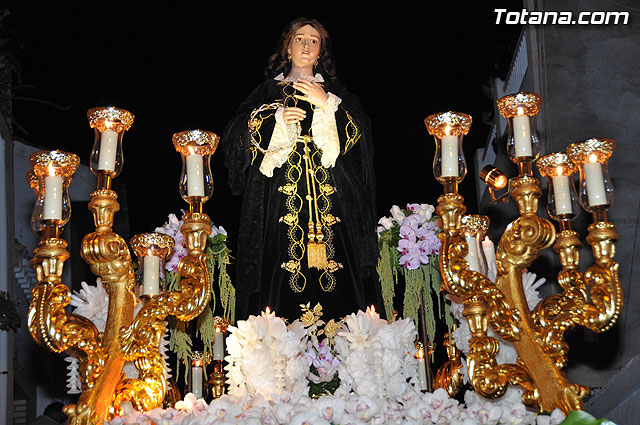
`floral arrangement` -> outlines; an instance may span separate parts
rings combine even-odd
[[[227,232],[223,227],[210,223],[212,231],[208,237],[205,251],[211,283],[215,282],[217,277],[220,301],[223,311],[223,315],[230,323],[234,323],[235,305],[235,290],[226,269],[230,261],[230,249],[226,246]],[[179,220],[175,214],[170,214],[164,226],[156,228],[155,231],[172,237],[175,242],[174,251],[165,263],[165,279],[168,290],[178,290],[180,286],[180,277],[177,270],[179,261],[188,254],[184,236],[180,230],[184,220]],[[188,364],[192,351],[192,342],[191,337],[186,328],[186,323],[170,318],[169,323],[170,335],[169,348],[177,355],[176,380],[180,374],[180,363]],[[198,317],[196,323],[196,336],[200,337],[204,346],[205,356],[213,346],[215,328],[213,314],[216,307],[216,296],[212,285],[211,304]],[[187,373],[184,377],[186,383]]]
[[[227,361],[228,394],[235,397],[260,397],[266,400],[278,399],[284,392],[299,393],[308,393],[308,384],[306,378],[309,372],[309,368],[305,353],[307,339],[307,333],[301,322],[297,320],[287,326],[284,320],[275,316],[275,312],[264,312],[259,316],[251,316],[245,321],[239,321],[236,327],[229,327],[230,334],[226,341],[228,354]]]
[[[441,280],[438,257],[441,245],[438,235],[442,229],[438,226],[439,217],[433,214],[435,209],[431,204],[408,204],[404,210],[395,205],[390,209],[391,217],[381,217],[377,231],[380,255],[378,260],[377,269],[382,288],[383,301],[387,318],[393,317],[395,290],[400,275],[404,278],[405,290],[403,305],[403,317],[412,318],[417,324],[421,295],[424,297],[428,340],[433,340],[435,333],[435,323],[433,299],[440,299],[440,286]],[[452,324],[451,314],[444,314],[448,325]],[[441,301],[438,305],[442,316],[442,309],[448,307]]]
[[[464,424],[555,425],[563,422],[564,416],[558,409],[550,415],[538,415],[526,409],[518,397],[489,402],[469,391],[465,398],[466,406],[449,397],[445,390],[437,389],[432,393],[419,391],[415,386],[417,370],[414,354],[415,327],[411,320],[399,320],[388,323],[371,310],[351,314],[339,323],[323,323],[320,305],[312,309],[306,305],[302,318],[288,325],[273,313],[266,312],[239,322],[237,327],[230,327],[230,334],[227,338],[229,394],[208,403],[189,394],[171,409],[156,409],[143,413],[134,411],[112,420],[110,424],[216,425],[221,424],[302,424],[335,425],[362,424]],[[307,391],[310,380],[335,376],[336,368],[340,383],[334,394],[312,395]],[[310,365],[316,365],[316,373],[310,374]]]
[[[309,383],[309,395],[312,397],[318,397],[322,395],[333,394],[339,386],[341,382],[337,372],[340,362],[336,356],[334,338],[341,325],[337,323],[332,319],[326,324],[321,318],[323,314],[322,306],[318,303],[312,310],[309,303],[306,305],[300,305],[303,312],[301,316],[300,320],[305,328],[309,339],[305,353],[309,367],[309,372],[307,376]]]

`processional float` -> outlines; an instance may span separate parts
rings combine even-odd
[[[547,413],[558,407],[566,413],[583,408],[582,398],[588,394],[588,388],[571,382],[561,370],[567,363],[568,344],[564,340],[564,332],[579,325],[599,333],[609,329],[618,317],[623,301],[617,262],[613,261],[617,236],[614,224],[607,220],[607,209],[613,204],[613,190],[607,171],[607,162],[616,144],[612,139],[594,138],[569,145],[566,152],[554,153],[539,158],[540,144],[534,129],[533,120],[541,105],[541,97],[532,93],[520,93],[502,97],[498,102],[499,112],[508,119],[509,135],[507,146],[509,157],[518,166],[518,176],[509,179],[491,167],[484,169],[481,176],[488,185],[493,201],[506,200],[509,194],[518,205],[519,216],[507,226],[498,244],[496,256],[497,278],[493,281],[467,258],[482,254],[481,248],[467,241],[481,241],[490,221],[485,217],[464,217],[466,208],[456,187],[467,173],[461,142],[471,126],[471,117],[463,113],[449,112],[429,116],[424,122],[436,142],[434,175],[444,187],[444,194],[439,197],[436,211],[442,218],[440,265],[445,292],[462,302],[471,333],[467,363],[470,382],[477,393],[488,398],[497,398],[503,395],[509,385],[519,385],[523,390],[522,401]],[[540,254],[541,250],[551,247],[558,254],[562,268],[556,277],[562,292],[546,297],[530,312],[523,286],[522,274]],[[578,201],[593,217],[586,240],[592,247],[595,263],[584,272],[579,270],[579,251],[582,245],[571,223],[579,208]],[[435,386],[447,389],[451,395],[457,392],[461,384],[459,352],[448,343],[449,360],[437,374]],[[537,216],[538,202],[543,193],[531,166],[535,160],[540,174],[549,181],[547,211],[559,224],[559,232],[550,220]],[[501,344],[487,333],[489,326],[498,336],[514,345],[518,353],[516,364],[498,364],[495,358]],[[575,191],[572,175],[579,170],[580,180],[579,196]],[[496,198],[495,190],[506,187],[506,194]],[[475,224],[464,223],[468,219]]]
[[[437,145],[433,171],[446,192],[439,198],[437,210],[443,221],[441,264],[444,290],[464,304],[464,315],[472,332],[467,360],[470,381],[476,391],[488,399],[502,396],[510,384],[523,387],[523,402],[544,411],[580,409],[588,388],[570,382],[561,370],[566,365],[568,346],[563,338],[566,331],[580,325],[599,332],[608,329],[617,319],[623,301],[617,263],[613,261],[616,236],[615,226],[607,220],[606,210],[614,200],[606,166],[615,144],[611,139],[591,139],[570,145],[566,152],[539,157],[540,146],[532,124],[542,99],[533,93],[520,93],[502,98],[497,106],[509,123],[508,153],[518,167],[518,176],[510,179],[491,169],[482,173],[494,200],[505,199],[508,193],[517,203],[521,216],[508,225],[500,241],[496,255],[497,277],[494,282],[473,262],[468,261],[470,252],[479,253],[479,247],[467,241],[480,241],[489,224],[488,217],[463,217],[466,209],[456,188],[467,172],[461,144],[472,122],[467,114],[450,112],[433,115],[424,120]],[[209,161],[218,144],[218,135],[198,130],[174,134],[173,142],[182,159],[180,194],[190,205],[181,230],[185,238],[189,254],[180,261],[181,290],[161,292],[158,282],[163,260],[171,250],[173,240],[155,233],[138,235],[130,241],[140,264],[137,278],[126,242],[113,231],[113,218],[119,207],[111,182],[122,170],[122,136],[134,121],[131,113],[110,107],[90,109],[88,119],[95,132],[95,141],[90,161],[91,169],[98,177],[98,189],[92,193],[89,208],[94,214],[95,230],[83,239],[82,256],[101,279],[109,297],[106,331],[100,333],[89,319],[64,311],[70,300],[70,291],[62,282],[63,263],[70,257],[60,233],[70,216],[69,185],[79,162],[77,155],[56,151],[34,153],[30,158],[33,167],[28,176],[36,197],[31,227],[42,237],[32,260],[38,278],[29,312],[28,326],[36,342],[57,353],[72,349],[79,353],[83,390],[77,404],[65,407],[72,424],[97,424],[123,412],[122,403],[129,401],[137,410],[148,410],[161,405],[167,387],[159,347],[169,314],[184,322],[197,317],[210,301],[211,287],[204,251],[210,230],[209,217],[201,211],[213,190]],[[537,258],[541,250],[552,246],[559,256],[562,269],[557,276],[562,292],[546,298],[530,312],[522,285],[522,272]],[[595,262],[584,274],[579,269],[580,240],[570,224],[578,210],[578,202],[594,216],[586,241],[592,246]],[[435,385],[454,393],[461,387],[460,354],[452,343],[446,343],[449,359],[436,375]],[[549,220],[536,215],[542,191],[531,166],[536,159],[540,173],[549,180],[548,214],[560,223],[559,233]],[[495,357],[500,343],[488,334],[488,327],[516,347],[519,357],[515,364],[498,364]],[[214,395],[221,395],[225,384],[221,356],[214,358]],[[125,361],[133,361],[139,373],[137,380],[128,378],[121,372]],[[580,170],[580,194],[576,195],[571,175]],[[496,199],[494,189],[509,183],[506,194]],[[134,318],[133,311],[139,296],[144,304]]]

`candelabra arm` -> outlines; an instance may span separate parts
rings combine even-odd
[[[182,321],[188,321],[197,317],[209,303],[211,295],[211,282],[205,253],[206,239],[211,232],[208,215],[200,213],[186,214],[181,230],[184,235],[189,254],[181,260],[178,266],[180,277],[180,291],[164,292],[147,300],[131,324],[121,332],[120,339],[123,349],[123,355],[126,360],[134,362],[139,372],[139,379],[124,379],[118,387],[114,407],[117,413],[121,401],[130,400],[138,410],[150,410],[161,405],[166,391],[166,380],[162,359],[158,352],[159,346],[166,327],[165,318],[170,314]]]
[[[102,283],[109,297],[109,303],[105,330],[102,336],[101,346],[104,350],[100,360],[103,364],[102,372],[96,377],[95,387],[83,391],[77,404],[68,406],[66,412],[74,425],[99,423],[109,418],[115,389],[120,379],[124,362],[118,337],[120,328],[129,324],[133,316],[134,295],[132,291],[135,281],[135,277],[128,248],[125,241],[112,230],[114,214],[119,210],[116,192],[109,190],[97,190],[91,194],[89,208],[93,213],[96,230],[83,238],[81,255],[89,265],[92,272],[101,278]]]
[[[579,252],[581,245],[576,231],[566,230],[560,233],[553,249],[558,253],[563,268],[558,275],[558,282],[563,289],[563,293],[546,298],[536,309],[533,317],[546,350],[550,355],[558,368],[564,367],[568,360],[568,346],[564,340],[566,331],[577,326],[583,326],[595,332],[602,332],[610,328],[617,319],[623,302],[623,297],[618,272],[618,264],[612,260],[615,247],[614,243],[617,238],[614,224],[606,222],[598,222],[590,225],[587,240],[592,246],[596,264],[592,265],[584,274],[578,270]]]
[[[53,352],[60,353],[69,349],[75,349],[83,354],[80,358],[80,369],[83,373],[86,388],[93,388],[97,377],[101,372],[103,365],[104,351],[100,344],[100,335],[96,327],[90,320],[78,315],[65,313],[65,307],[70,303],[71,293],[67,286],[62,283],[61,279],[64,262],[70,257],[66,249],[67,243],[63,239],[50,238],[42,240],[34,251],[34,257],[31,262],[36,272],[38,283],[32,290],[32,300],[30,306],[28,318],[28,327],[32,336],[37,342]]]
[[[452,341],[451,341],[446,334],[443,343],[447,351],[448,359],[440,368],[436,374],[434,381],[434,388],[444,388],[451,397],[455,396],[460,390],[464,384],[463,379],[463,375],[460,371],[462,364],[460,354],[460,352]]]
[[[438,199],[437,213],[443,218],[443,231],[439,235],[442,245],[440,255],[440,266],[443,279],[443,286],[447,292],[463,300],[473,296],[481,296],[488,305],[488,317],[493,329],[504,339],[511,341],[519,339],[519,315],[518,311],[510,307],[497,285],[482,274],[471,270],[465,258],[468,252],[467,242],[460,232],[462,214],[464,214],[465,208],[462,202],[463,198],[457,194],[447,193]]]
[[[471,297],[465,301],[463,313],[469,324],[472,336],[469,342],[469,353],[467,359],[469,378],[475,390],[485,398],[499,398],[506,392],[508,385],[520,385],[524,390],[522,399],[525,404],[534,405],[538,402],[538,392],[525,367],[519,362],[515,364],[498,364],[495,357],[499,349],[499,341],[487,335],[488,322],[487,317],[487,303],[479,297]]]

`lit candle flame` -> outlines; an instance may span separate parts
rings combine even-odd
[[[556,170],[557,174],[557,176],[559,176],[563,175],[563,167],[561,166],[557,166]]]
[[[522,107],[518,107],[517,110],[517,116],[523,116],[524,114],[524,109]]]
[[[376,305],[372,305],[370,306],[370,310],[372,313],[376,313],[375,306]]]
[[[265,312],[267,315],[271,313],[271,311],[269,307],[268,306],[265,308]]]
[[[196,153],[195,150],[196,149],[192,146],[188,146],[189,155],[192,155]]]
[[[448,125],[446,125],[445,128],[444,133],[445,131],[445,136],[449,136],[451,132],[452,127]]]
[[[598,162],[598,157],[595,153],[591,153],[588,158],[588,160],[590,163],[594,163]]]
[[[218,326],[216,326],[215,331],[217,333],[221,332],[221,328]]]
[[[418,350],[416,357],[416,358],[421,359],[425,358],[424,357],[424,350],[421,346]]]
[[[54,168],[53,163],[49,163],[48,168],[48,172],[49,176],[54,176],[55,174],[55,166]]]

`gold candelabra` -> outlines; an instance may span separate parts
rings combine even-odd
[[[611,139],[590,139],[570,145],[565,153],[555,153],[539,158],[539,142],[532,122],[541,105],[541,97],[532,93],[517,93],[498,100],[499,111],[509,122],[508,153],[518,167],[518,176],[508,180],[508,193],[517,203],[520,215],[506,227],[498,245],[496,257],[497,278],[492,280],[468,259],[476,248],[465,236],[463,218],[466,208],[456,188],[467,171],[462,152],[462,139],[469,129],[472,119],[467,115],[454,112],[435,114],[424,120],[429,132],[436,140],[435,176],[444,186],[444,193],[438,200],[437,211],[443,222],[440,262],[444,289],[464,306],[463,314],[469,325],[471,333],[467,363],[470,382],[477,392],[488,399],[503,396],[509,384],[523,388],[523,402],[547,412],[559,407],[564,413],[583,408],[582,400],[589,388],[570,382],[561,369],[567,364],[568,345],[564,340],[564,332],[578,325],[600,333],[610,328],[617,318],[623,302],[617,263],[613,259],[617,237],[614,224],[607,221],[606,211],[613,203],[613,190],[607,172],[607,161],[616,145]],[[551,246],[558,255],[562,268],[556,279],[562,291],[539,302],[533,311],[529,310],[522,282],[523,271],[531,266],[542,250]],[[572,229],[571,222],[578,212],[579,203],[594,216],[586,240],[592,247],[595,263],[583,273],[579,269],[579,250],[581,246],[578,233]],[[454,393],[459,387],[459,354],[449,349],[449,361],[437,376],[435,385]],[[560,231],[548,220],[537,215],[539,198],[543,195],[538,181],[533,175],[532,163],[536,160],[541,175],[549,180],[549,197],[547,208],[550,216],[559,222]],[[486,334],[489,326],[500,337],[513,344],[519,354],[515,364],[498,364],[495,357],[500,347],[497,339]],[[483,171],[484,177],[498,189],[507,186],[500,173]],[[580,194],[576,194],[571,175],[580,169]]]
[[[208,304],[211,296],[211,284],[204,251],[211,229],[208,216],[202,213],[202,205],[210,198],[213,188],[209,162],[220,138],[213,133],[197,130],[174,134],[173,142],[183,161],[179,191],[190,207],[181,229],[189,252],[179,263],[180,291],[161,291],[158,280],[162,274],[161,262],[173,249],[173,240],[166,235],[152,234],[137,235],[131,242],[140,260],[137,280],[127,243],[112,230],[114,215],[119,209],[116,192],[111,189],[111,181],[121,172],[123,163],[122,138],[133,122],[134,116],[126,110],[110,107],[89,109],[88,116],[90,126],[95,129],[95,140],[90,162],[91,169],[98,178],[98,189],[91,194],[89,205],[95,220],[95,231],[83,237],[81,254],[95,275],[100,277],[109,297],[108,314],[104,332],[99,332],[91,320],[64,311],[71,298],[70,290],[62,281],[63,266],[69,255],[66,242],[58,236],[71,215],[68,188],[79,161],[76,155],[57,151],[33,153],[30,158],[33,169],[27,174],[37,199],[32,216],[32,228],[41,238],[31,262],[36,271],[38,283],[33,289],[28,321],[29,330],[36,341],[50,350],[58,353],[68,350],[78,353],[83,390],[77,404],[64,407],[71,424],[98,424],[122,413],[121,403],[128,401],[138,410],[148,410],[162,405],[167,385],[159,344],[166,328],[165,318],[169,315],[186,322],[198,316]],[[134,362],[139,374],[137,379],[127,378],[121,369],[126,361]],[[144,304],[134,318],[134,306],[138,301],[138,294]]]

